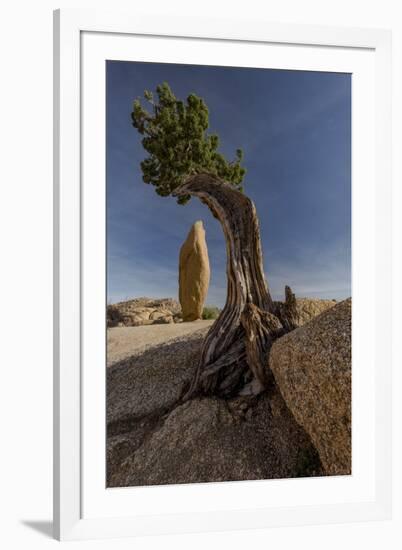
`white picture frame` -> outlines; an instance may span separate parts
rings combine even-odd
[[[391,238],[391,91],[390,83],[391,37],[389,31],[275,24],[258,20],[244,28],[242,21],[229,19],[149,17],[100,11],[59,10],[54,13],[54,236],[55,247],[54,374],[54,536],[60,540],[235,529],[385,519],[391,516]],[[272,56],[267,65],[320,70],[344,70],[357,74],[353,86],[353,181],[353,217],[357,220],[353,233],[355,271],[353,277],[353,332],[357,334],[353,344],[357,351],[356,365],[367,366],[366,370],[357,368],[353,380],[353,474],[349,478],[327,478],[322,483],[317,480],[283,480],[148,488],[107,489],[101,483],[105,464],[99,457],[105,440],[104,405],[104,348],[99,339],[104,333],[104,276],[97,275],[104,264],[104,246],[91,247],[91,227],[96,227],[98,236],[104,228],[104,191],[91,183],[104,181],[104,166],[101,156],[104,145],[104,89],[100,86],[105,59],[136,55],[132,60],[161,60],[161,49],[167,61],[201,63],[213,54],[216,64],[229,63],[230,51],[236,48],[236,56],[247,64],[252,50],[253,63],[269,47]],[[166,47],[152,50],[138,47],[144,41],[163,40]],[[92,91],[90,107],[86,99],[87,89]]]

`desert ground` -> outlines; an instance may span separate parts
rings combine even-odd
[[[274,377],[268,389],[257,396],[227,399],[201,395],[182,401],[183,394],[193,378],[200,355],[202,343],[214,320],[182,322],[174,300],[159,300],[139,299],[118,304],[107,333],[107,487],[118,487],[183,483],[343,475],[351,474],[351,299],[345,301],[297,299],[298,328],[281,337],[273,344],[267,365]],[[136,326],[124,326],[124,324],[149,323]]]
[[[120,361],[135,355],[140,355],[150,348],[156,346],[166,343],[174,339],[189,335],[202,329],[209,327],[215,321],[211,320],[199,320],[190,322],[162,324],[122,327],[117,327],[109,328],[107,332],[107,366],[110,366]]]

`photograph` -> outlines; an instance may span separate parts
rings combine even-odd
[[[352,203],[351,180],[352,77],[350,73],[106,60],[106,312],[106,466],[106,488],[340,476],[352,475],[352,259]]]
[[[3,7],[3,105],[2,211],[3,341],[3,424],[1,536],[5,550],[46,550],[58,542],[74,541],[74,550],[222,550],[278,550],[402,550],[402,460],[402,284],[402,100],[402,58],[402,2],[374,3],[340,0],[333,6],[319,0],[239,3],[227,0],[151,2],[30,2],[23,0]],[[22,323],[30,312],[34,322]]]

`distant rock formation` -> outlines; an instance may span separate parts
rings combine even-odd
[[[326,474],[331,475],[345,475],[351,473],[351,299],[348,299],[323,312],[308,323],[277,340],[273,345],[270,354],[269,364],[281,393],[286,403],[296,420],[310,436],[312,441],[318,452]]]
[[[333,307],[337,304],[337,300],[327,299],[298,298],[291,292],[289,287],[285,287],[285,301],[275,301],[274,304],[278,318],[289,318],[288,310],[294,311],[291,317],[294,328],[302,326],[326,310]],[[295,310],[293,310],[293,302],[295,305]]]
[[[210,270],[207,245],[205,238],[205,232],[202,221],[196,221],[192,227],[188,235],[186,240],[181,247],[179,261],[179,298],[182,310],[183,321],[194,321],[202,318],[202,313],[209,286],[210,274]]]
[[[181,321],[181,311],[180,304],[172,298],[154,299],[142,297],[107,306],[107,327],[124,326],[137,326],[149,324],[165,324]]]
[[[165,298],[157,299],[153,298],[141,297],[113,304],[107,306],[107,327],[128,326],[137,326],[151,324],[161,324],[182,322],[182,313],[180,303],[176,300],[172,298]],[[336,301],[332,300],[301,298],[296,298],[296,322],[297,326],[301,326],[322,312],[336,304]],[[286,302],[275,302],[275,308],[286,308]]]

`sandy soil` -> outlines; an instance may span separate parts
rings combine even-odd
[[[190,334],[203,328],[208,327],[213,324],[214,320],[199,320],[201,321],[154,325],[146,325],[135,327],[116,327],[107,329],[107,365],[110,366],[133,355],[136,355],[151,347],[164,343],[170,340]]]

